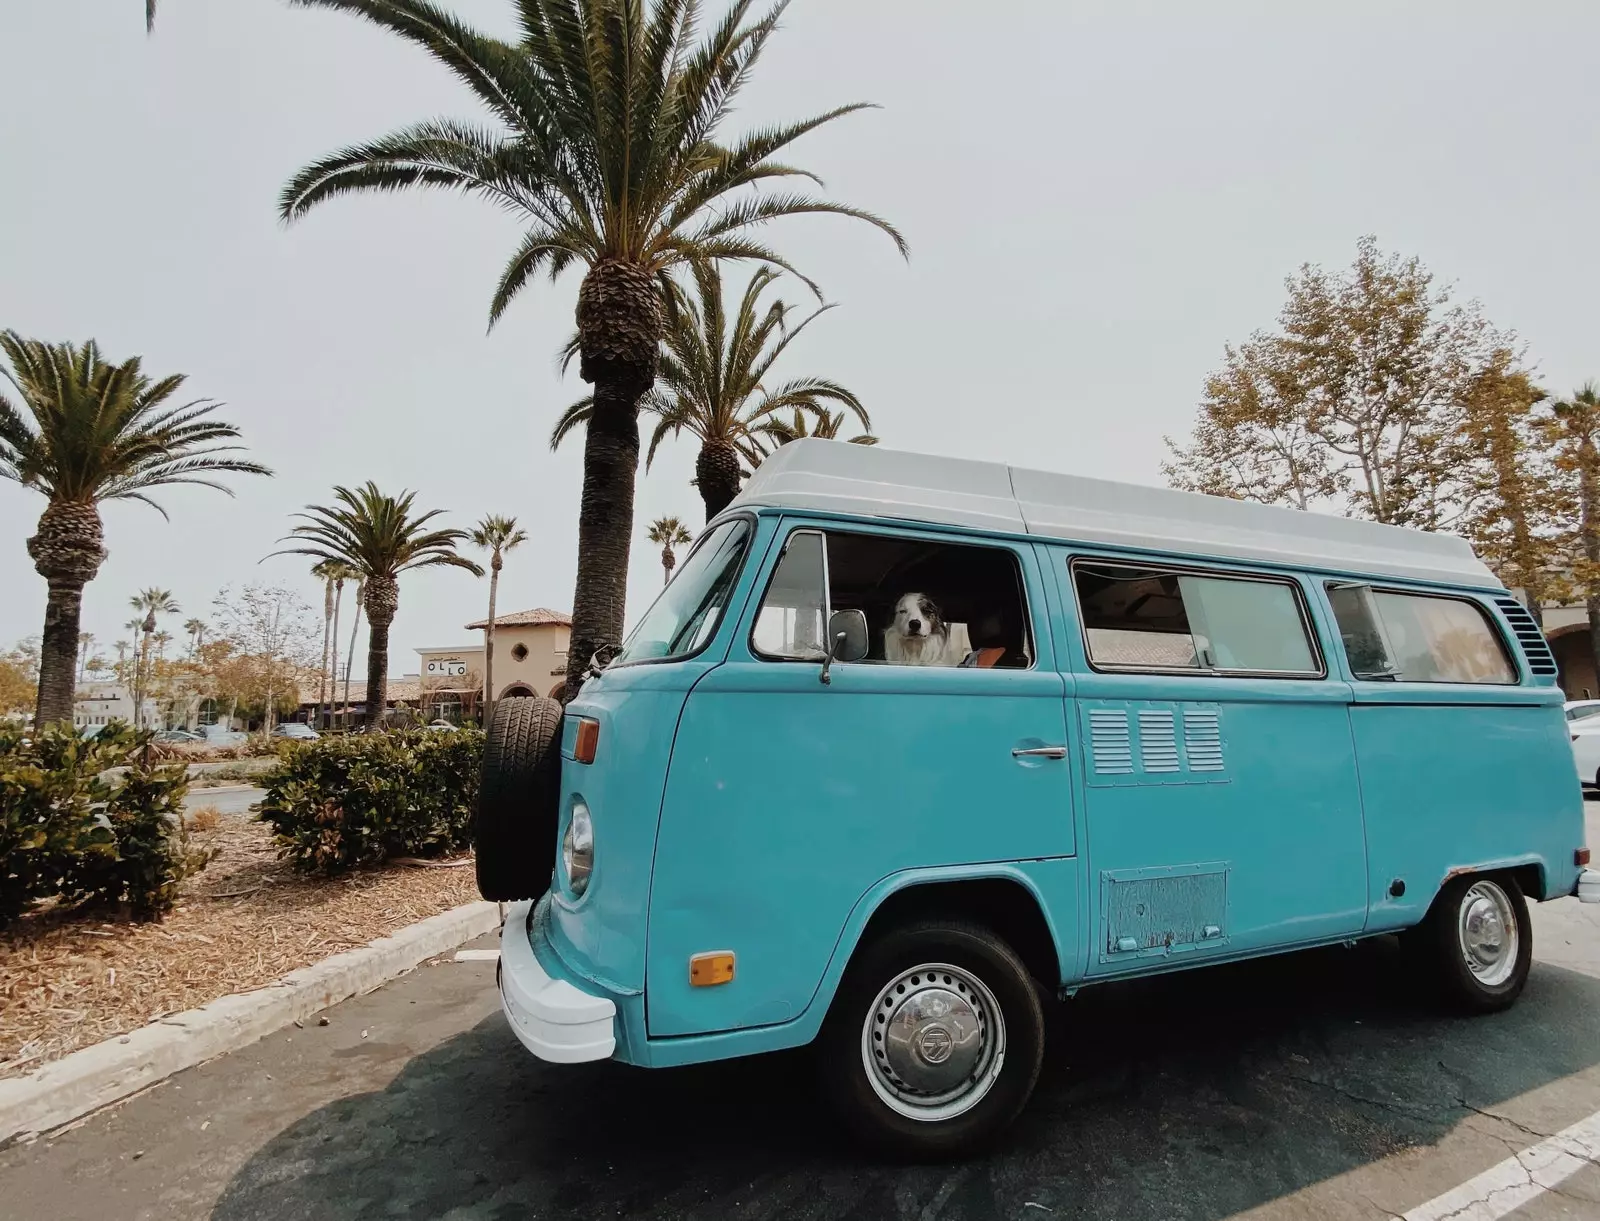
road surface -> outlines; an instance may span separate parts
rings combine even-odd
[[[653,1073],[608,1063],[561,1069],[531,1060],[507,1031],[496,1007],[492,962],[441,961],[328,1012],[329,1025],[292,1028],[189,1072],[59,1135],[0,1151],[0,1215],[37,1221],[212,1218],[217,1221],[582,1218],[860,1221],[1103,1218],[1119,1221],[1337,1221],[1385,1218],[1540,1221],[1600,1218],[1600,1162],[1568,1159],[1556,1191],[1533,1189],[1511,1159],[1600,1112],[1600,908],[1567,900],[1536,909],[1536,965],[1522,1002],[1507,1014],[1473,1020],[1442,1017],[1415,993],[1392,943],[1381,941],[1086,991],[1055,1014],[1055,1041],[1035,1099],[999,1151],[961,1165],[910,1167],[873,1161],[849,1145],[816,1095],[804,1052]],[[1590,842],[1600,844],[1600,806],[1590,805]]]

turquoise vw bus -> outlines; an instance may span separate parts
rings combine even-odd
[[[478,880],[486,897],[507,902],[498,979],[507,1020],[532,1054],[558,1064],[608,1058],[646,1067],[677,1065],[813,1044],[825,1083],[861,1134],[916,1156],[960,1154],[1001,1130],[1027,1102],[1042,1064],[1045,1001],[1097,983],[1399,933],[1453,1003],[1477,1013],[1508,1007],[1522,991],[1532,956],[1528,901],[1600,897],[1600,873],[1591,872],[1553,657],[1535,623],[1461,539],[1167,490],[817,440],[781,447],[715,521],[623,645],[570,702],[502,700],[489,733],[478,827]]]

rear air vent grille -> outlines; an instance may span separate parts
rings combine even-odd
[[[1553,654],[1545,637],[1529,612],[1522,604],[1511,598],[1494,598],[1495,602],[1509,623],[1526,657],[1532,674],[1543,676],[1555,676],[1558,672],[1558,668]]]

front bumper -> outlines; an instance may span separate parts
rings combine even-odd
[[[1600,903],[1600,871],[1588,867],[1580,875],[1575,893],[1581,902],[1590,903]]]
[[[539,961],[529,935],[538,935],[538,913],[532,902],[524,901],[509,905],[501,932],[499,987],[503,1011],[515,1035],[534,1056],[553,1063],[575,1063],[612,1058],[615,1048],[614,1020],[617,1008],[611,999],[586,993],[572,983],[550,975]]]

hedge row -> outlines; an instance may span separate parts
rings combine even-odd
[[[469,846],[472,814],[476,801],[484,738],[480,729],[464,728],[451,731],[419,729],[327,737],[286,748],[279,769],[269,779],[259,818],[271,826],[283,854],[304,872],[330,875],[400,857],[434,858],[460,852]]]
[[[150,736],[115,723],[87,741],[69,726],[48,726],[37,733],[14,723],[0,724],[0,926],[47,898],[57,898],[66,903],[119,906],[138,919],[156,918],[172,908],[182,879],[205,865],[207,857],[190,849],[181,813],[188,785],[184,767],[149,765],[142,749]],[[127,768],[115,780],[101,778],[111,768]]]

